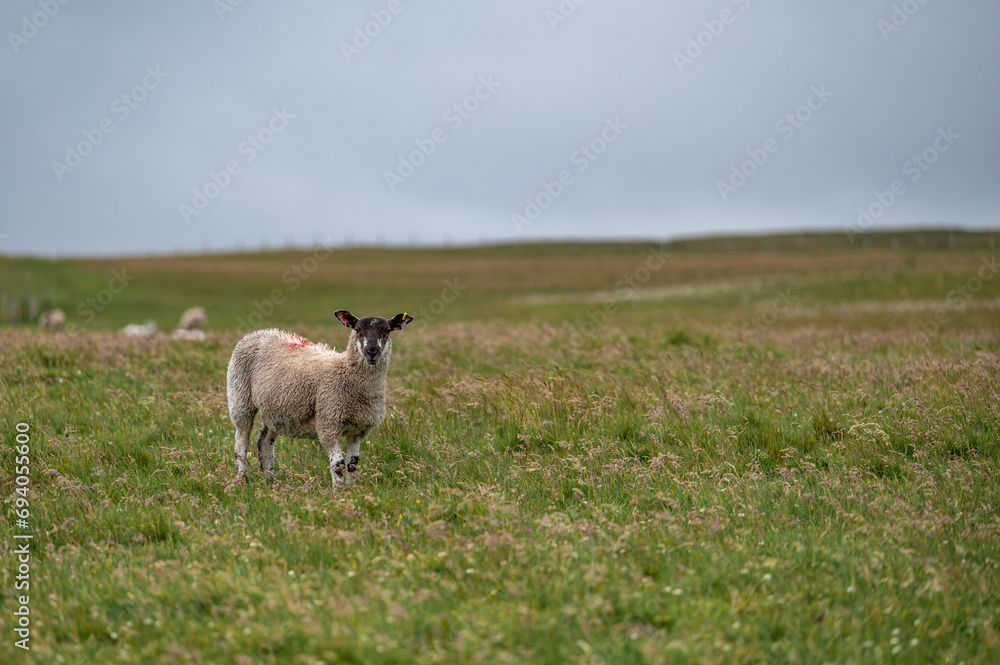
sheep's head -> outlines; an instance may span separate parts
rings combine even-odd
[[[353,330],[352,341],[356,346],[360,357],[370,365],[376,365],[383,356],[388,354],[391,348],[390,333],[403,328],[415,318],[405,313],[398,314],[388,320],[380,317],[367,317],[359,319],[346,310],[338,310],[334,314],[345,326]]]

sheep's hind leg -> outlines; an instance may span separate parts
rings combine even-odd
[[[273,480],[275,476],[274,459],[274,450],[276,435],[267,425],[263,425],[259,434],[257,443],[258,457],[262,472],[266,480]]]
[[[237,470],[236,483],[247,483],[247,454],[249,446],[249,438],[252,427],[252,419],[250,423],[243,427],[237,426],[235,445],[235,462]]]
[[[339,434],[320,438],[328,456],[330,472],[334,489],[342,488],[345,483],[345,476],[346,466],[344,454]]]

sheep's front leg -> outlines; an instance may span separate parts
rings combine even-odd
[[[276,434],[265,425],[263,425],[259,434],[257,443],[258,457],[262,472],[266,480],[273,480],[275,475],[274,458],[274,447],[276,438]]]
[[[334,490],[344,486],[345,482],[345,459],[339,433],[322,437],[321,441],[327,453],[329,461],[329,464]]]
[[[348,473],[347,478],[347,484],[352,484],[356,477],[355,475],[360,456],[360,447],[363,435],[358,436],[348,437],[347,450],[347,465],[346,469]]]

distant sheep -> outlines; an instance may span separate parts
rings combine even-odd
[[[199,341],[204,341],[207,337],[204,331],[200,330],[189,330],[181,328],[178,328],[171,333],[171,338],[176,340]]]
[[[201,307],[192,307],[183,312],[178,325],[178,330],[202,330],[207,322],[207,316],[205,310]]]
[[[360,444],[369,432],[381,423],[386,413],[385,396],[387,371],[392,348],[390,333],[404,328],[414,318],[404,312],[388,320],[378,317],[357,318],[348,311],[340,310],[334,314],[351,332],[346,352],[338,352],[323,344],[315,344],[297,335],[276,329],[259,330],[246,335],[236,345],[227,370],[227,391],[230,417],[236,428],[235,457],[238,482],[246,482],[249,439],[257,412],[261,413],[262,424],[257,443],[259,461],[265,478],[274,478],[274,444],[277,436],[318,439],[327,452],[333,487],[337,488],[353,481],[360,455]],[[346,439],[346,458],[341,442]]]
[[[150,320],[143,324],[129,324],[124,327],[122,331],[126,336],[135,337],[145,337],[155,335],[157,331],[157,325],[155,321]]]
[[[57,308],[42,314],[39,320],[39,324],[42,329],[48,331],[57,332],[62,330],[65,324],[66,316],[63,310]]]

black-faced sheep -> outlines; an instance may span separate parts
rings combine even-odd
[[[246,482],[249,439],[257,412],[261,414],[262,424],[257,443],[259,461],[265,477],[274,477],[274,444],[277,436],[318,439],[326,450],[334,488],[353,481],[360,455],[360,444],[370,431],[381,423],[386,413],[385,396],[387,371],[392,348],[390,333],[404,328],[414,318],[404,313],[387,320],[379,317],[358,318],[343,309],[334,314],[344,325],[352,329],[346,351],[338,352],[323,344],[315,344],[297,335],[278,329],[259,330],[246,335],[236,345],[227,371],[227,391],[230,417],[236,428],[236,455],[237,481]],[[341,440],[346,440],[346,458]]]
[[[63,310],[56,308],[41,315],[39,322],[40,326],[43,330],[57,332],[62,330],[66,320],[66,316]]]

